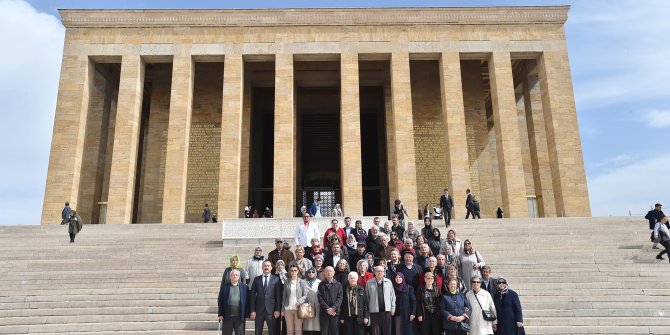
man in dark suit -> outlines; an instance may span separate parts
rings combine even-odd
[[[497,279],[492,277],[491,276],[491,267],[488,265],[486,265],[481,268],[482,279],[481,277],[481,288],[485,290],[491,294],[492,297],[496,292],[497,290]]]
[[[223,335],[232,335],[233,331],[237,335],[244,335],[244,328],[245,318],[249,317],[249,289],[247,285],[240,281],[240,271],[234,268],[230,275],[230,282],[226,282],[222,279],[220,290],[218,297],[218,311],[219,319],[222,324]]]
[[[472,219],[475,219],[474,197],[471,193],[471,189],[467,189],[466,192],[466,205],[465,203],[466,210],[466,214],[465,219],[469,219],[470,214],[472,214]]]
[[[263,273],[255,278],[251,286],[250,304],[251,310],[250,317],[255,320],[255,335],[261,335],[263,331],[263,323],[266,321],[270,335],[278,335],[275,320],[280,317],[282,293],[279,288],[280,284],[280,280],[278,276],[271,275],[272,268],[272,264],[268,259],[262,264]]]
[[[444,193],[440,198],[440,207],[442,208],[446,227],[450,227],[450,222],[451,214],[453,207],[453,199],[449,193],[448,189],[446,188],[444,189]]]

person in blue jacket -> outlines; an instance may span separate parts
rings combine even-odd
[[[443,295],[440,310],[443,321],[443,326],[446,335],[466,335],[469,329],[469,325],[468,321],[470,317],[471,309],[468,300],[463,293],[458,290],[458,279],[450,278],[446,284],[447,290]]]
[[[523,326],[523,320],[521,304],[517,293],[509,288],[508,284],[505,278],[499,277],[497,281],[497,290],[493,298],[497,314],[497,319],[493,326],[496,335],[521,335],[525,334]]]

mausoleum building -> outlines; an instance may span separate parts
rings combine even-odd
[[[199,221],[205,202],[220,219],[241,217],[247,203],[261,213],[267,205],[278,219],[295,216],[301,206],[321,197],[324,215],[338,202],[347,216],[388,215],[394,199],[401,199],[414,220],[419,208],[435,206],[446,187],[455,200],[455,217],[465,217],[465,190],[470,188],[481,204],[482,216],[494,217],[498,206],[510,217],[591,216],[565,34],[569,6],[544,7],[407,8],[200,10],[60,10],[66,33],[42,220],[42,224],[59,223],[62,206],[67,200],[87,222],[98,222],[105,208],[107,223],[174,223]]]

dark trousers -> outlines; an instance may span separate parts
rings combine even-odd
[[[342,334],[345,335],[363,335],[364,331],[364,325],[358,322],[358,317],[356,316],[345,316],[344,319],[343,331]]]
[[[263,322],[267,323],[268,330],[270,335],[277,335],[276,330],[276,320],[272,314],[266,314],[264,310],[263,312],[256,314],[255,323],[255,335],[262,335],[263,331]]]
[[[425,315],[422,322],[418,322],[420,329],[421,335],[429,335],[438,334],[442,332],[442,319],[440,314],[436,312],[437,313],[430,313],[426,311]]]
[[[447,210],[445,209],[443,212],[443,216],[445,223],[446,227],[450,226],[451,214],[451,209]]]
[[[476,212],[475,211],[472,207],[468,207],[470,208],[467,208],[467,211],[465,219],[468,219],[471,213],[472,216],[472,219],[475,219],[475,217],[481,218],[481,216]]]
[[[331,316],[326,314],[320,313],[319,317],[321,332],[322,335],[339,335],[339,331],[338,318],[337,316]]]
[[[391,312],[379,312],[377,313],[370,313],[370,322],[372,326],[372,335],[391,335]]]
[[[458,330],[445,330],[445,335],[467,335],[467,332]]]
[[[70,239],[70,243],[74,243],[76,234],[72,233],[69,233]]]
[[[659,258],[664,254],[666,254],[670,256],[670,241],[662,241],[658,242],[664,247],[664,250],[660,252],[657,256]]]
[[[222,335],[232,335],[234,331],[235,335],[244,335],[244,321],[240,316],[234,317],[225,318],[222,322]]]

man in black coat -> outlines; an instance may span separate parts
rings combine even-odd
[[[264,273],[254,278],[251,288],[250,302],[251,310],[250,315],[251,319],[255,319],[255,335],[261,335],[263,331],[263,323],[267,322],[268,330],[270,335],[277,335],[276,320],[280,317],[282,294],[279,289],[281,281],[278,276],[271,275],[272,268],[272,264],[269,260],[265,260],[262,266]]]
[[[445,221],[446,227],[450,226],[451,213],[453,208],[453,199],[449,193],[448,188],[444,188],[444,193],[440,198],[439,204],[443,211],[443,216]]]
[[[466,209],[466,213],[465,220],[466,218],[467,220],[472,213],[472,219],[475,219],[474,197],[471,193],[471,189],[467,189],[466,192],[466,203],[465,205]]]
[[[342,286],[338,281],[334,279],[334,268],[329,266],[324,269],[325,278],[319,285],[317,291],[317,296],[320,309],[320,313],[319,318],[322,335],[338,335],[339,330],[338,323],[338,317],[343,299],[343,290]]]
[[[665,215],[662,210],[662,206],[660,203],[656,203],[654,209],[649,211],[645,217],[649,222],[649,229],[652,230],[654,229],[656,222],[660,221],[662,217],[666,216]],[[658,243],[654,243],[652,247],[652,248],[657,249],[658,249]]]
[[[245,319],[249,317],[249,289],[247,285],[240,281],[240,271],[234,268],[230,275],[230,282],[226,282],[222,280],[218,297],[218,314],[220,322],[222,322],[222,329],[223,335],[230,335],[234,332],[237,335],[243,335]]]
[[[348,282],[344,289],[343,300],[341,305],[340,322],[343,326],[343,334],[350,335],[363,335],[365,326],[369,323],[369,314],[368,297],[364,288],[358,285],[358,275],[355,271],[348,274]]]

